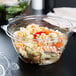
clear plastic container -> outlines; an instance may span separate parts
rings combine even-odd
[[[10,60],[8,60],[8,58],[4,55],[5,54],[0,52],[0,76],[12,76],[12,75],[11,71],[14,70],[18,70],[19,68],[18,64],[14,63],[15,62],[10,62]]]
[[[45,16],[47,15],[43,16],[38,16],[34,15],[32,16],[25,16],[16,18],[10,21],[11,22],[7,25],[2,27],[6,32],[8,36],[12,39],[12,42],[16,50],[16,51],[21,59],[25,62],[28,63],[35,63],[40,65],[44,65],[51,64],[59,60],[63,52],[68,41],[69,35],[70,31],[71,33],[72,27],[71,23],[67,20],[61,17],[55,16]],[[63,41],[64,43],[62,47],[58,47],[59,45],[58,43],[58,46],[50,45],[57,42],[56,41],[56,40],[55,40],[51,38],[50,39],[52,40],[47,42],[47,40],[41,39],[39,41],[44,43],[42,44],[50,44],[49,48],[50,47],[55,47],[53,48],[59,51],[54,52],[45,52],[44,50],[40,53],[39,58],[40,56],[40,60],[37,62],[34,57],[30,57],[32,56],[31,53],[29,55],[26,51],[26,47],[24,51],[19,48],[16,46],[16,42],[18,42],[18,44],[21,44],[21,42],[25,43],[23,44],[28,43],[29,46],[27,47],[30,47],[30,45],[35,43],[35,40],[39,40],[37,39],[30,39],[30,37],[28,38],[25,37],[25,40],[24,37],[17,37],[17,39],[14,35],[15,32],[20,30],[20,27],[26,28],[29,24],[33,24],[32,23],[39,25],[39,27],[44,27],[45,29],[45,27],[49,29],[51,29],[55,31],[61,32],[63,34],[59,36],[57,40],[58,40],[58,42],[59,42]],[[38,51],[39,53],[42,49],[39,50],[39,51],[34,48],[36,47],[31,48],[35,50],[31,50],[36,52]],[[28,54],[28,57],[26,57],[26,54]],[[46,51],[49,49],[47,47]],[[41,48],[45,47],[47,46],[44,46]],[[37,45],[39,44],[37,43],[36,43]],[[28,29],[29,31],[29,28]],[[28,41],[25,41],[26,40]]]

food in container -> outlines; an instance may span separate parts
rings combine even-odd
[[[33,15],[35,16],[26,16],[20,17],[16,19],[13,20],[13,22],[12,20],[8,26],[4,26],[7,28],[5,29],[7,34],[11,37],[13,44],[18,54],[23,61],[27,63],[33,63],[41,65],[44,65],[51,64],[59,60],[63,52],[68,41],[70,30],[71,32],[71,26],[70,22],[63,18],[54,16],[37,16]],[[67,27],[62,27],[60,26],[64,25]],[[47,20],[50,20],[50,22],[49,24]]]
[[[47,27],[39,27],[39,25],[37,24],[28,24],[26,28],[22,27],[20,27],[20,30],[16,31],[15,31],[13,35],[15,36],[15,41],[14,43],[20,55],[23,56],[23,57],[31,60],[30,62],[33,63],[37,63],[42,64],[47,61],[48,61],[49,63],[53,61],[51,60],[52,58],[54,62],[56,60],[62,55],[60,54],[64,51],[61,49],[63,49],[67,42],[67,36],[65,36],[65,34],[57,30],[50,29]],[[18,40],[17,40],[20,36],[22,38]]]

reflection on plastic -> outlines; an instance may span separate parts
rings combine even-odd
[[[4,76],[5,75],[5,71],[3,66],[1,64],[0,67],[0,76]]]
[[[19,68],[18,64],[10,62],[6,56],[2,53],[0,53],[0,76],[12,76],[11,71],[14,70],[18,70]]]

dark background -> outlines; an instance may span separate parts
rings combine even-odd
[[[44,13],[48,13],[51,9],[52,13],[53,11],[54,13],[53,8],[62,7],[74,7],[72,8],[76,7],[76,0],[44,0],[45,2],[44,6],[45,4],[44,9],[45,10]]]
[[[54,0],[54,7],[76,7],[76,0]],[[51,1],[52,0],[50,0],[50,1]]]

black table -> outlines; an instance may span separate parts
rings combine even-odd
[[[13,76],[76,76],[76,35],[73,34],[69,39],[68,44],[65,50],[64,51],[64,52],[59,61],[53,64],[45,66],[40,66],[32,64],[28,64],[24,63],[21,59],[20,60],[12,44],[11,40],[5,33],[1,28],[0,30],[0,52],[4,52],[7,57],[14,62],[18,63],[20,67],[20,69],[16,71],[12,71]]]

